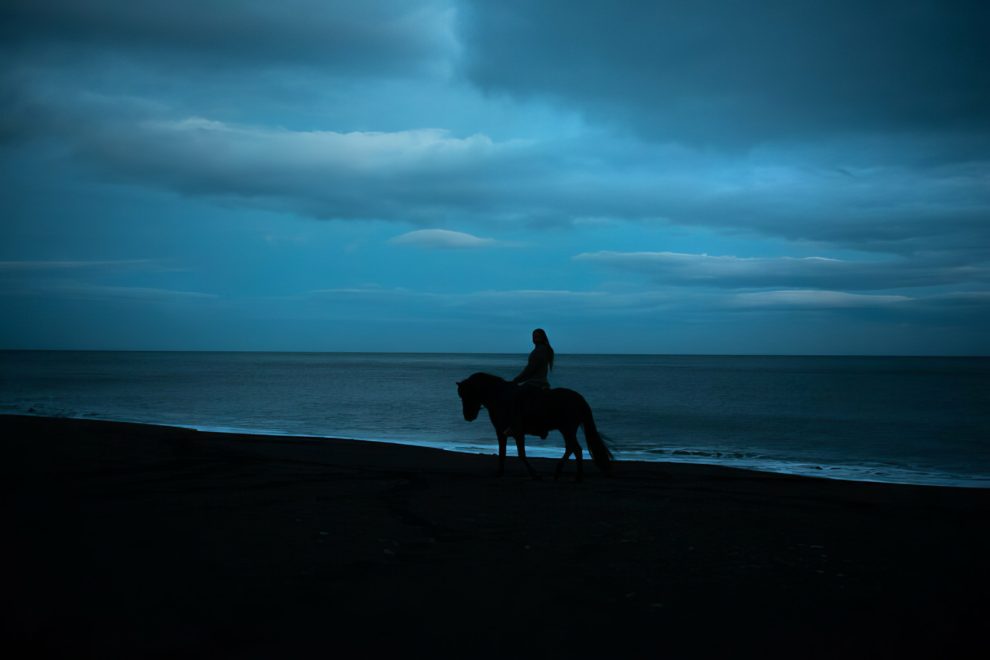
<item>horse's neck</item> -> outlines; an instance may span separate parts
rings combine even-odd
[[[508,384],[505,380],[493,376],[489,376],[482,380],[480,389],[481,399],[486,406],[504,396],[505,389]]]

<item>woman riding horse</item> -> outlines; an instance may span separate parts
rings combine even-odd
[[[512,383],[530,386],[537,386],[545,389],[549,389],[548,372],[553,369],[554,352],[546,333],[541,327],[532,331],[532,341],[535,346],[529,356],[527,364],[523,371],[513,379]]]
[[[537,397],[523,399],[524,414],[520,416],[517,411],[516,400],[522,388],[497,376],[484,373],[476,373],[456,384],[461,401],[464,419],[471,422],[477,418],[482,407],[487,408],[491,422],[496,432],[499,446],[498,475],[503,475],[507,438],[510,434],[515,440],[519,457],[532,477],[539,478],[526,459],[525,450],[525,434],[546,436],[550,430],[560,430],[565,442],[565,453],[558,463],[555,472],[556,479],[572,453],[576,460],[578,481],[583,478],[582,449],[577,440],[577,429],[583,428],[587,447],[595,464],[604,472],[610,471],[612,456],[596,427],[590,406],[578,392],[564,388],[543,390],[532,388]],[[505,432],[510,428],[511,434]]]
[[[540,401],[543,397],[537,392],[549,390],[548,372],[553,369],[554,353],[545,330],[540,327],[532,331],[532,340],[534,347],[529,356],[526,367],[510,382],[519,385],[524,389],[517,390],[512,398],[512,410],[510,426],[504,429],[505,436],[514,436],[513,423],[521,429],[526,425],[523,419],[527,418],[539,428],[535,435],[545,438],[550,429],[543,429],[544,425],[539,424]]]

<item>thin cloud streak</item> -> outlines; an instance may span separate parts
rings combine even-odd
[[[125,300],[147,302],[190,302],[219,300],[220,295],[202,292],[149,287],[103,285],[61,281],[32,281],[13,284],[9,283],[0,284],[0,296],[42,296],[46,297],[109,300]]]
[[[44,271],[87,270],[149,269],[157,270],[164,268],[163,263],[157,260],[141,259],[130,259],[126,260],[89,260],[69,261],[47,260],[21,261],[0,261],[0,272],[14,273]]]
[[[879,261],[854,261],[823,257],[744,257],[666,252],[627,252],[601,251],[575,255],[575,261],[599,264],[640,274],[658,283],[686,286],[711,286],[725,288],[775,287],[780,286],[868,290],[938,286],[976,282],[987,282],[990,278],[990,268],[983,266],[963,266],[935,263],[920,259],[902,259]]]
[[[859,294],[837,291],[813,290],[779,290],[736,294],[730,303],[731,306],[751,308],[811,308],[816,309],[865,308],[905,303],[914,300],[908,296]]]

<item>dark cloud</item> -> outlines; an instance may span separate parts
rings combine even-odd
[[[597,120],[626,124],[650,138],[743,147],[769,140],[803,139],[844,133],[955,132],[984,134],[990,127],[990,38],[990,6],[979,0],[945,2],[941,0],[867,2],[767,0],[757,3],[668,0],[660,2],[616,2],[592,0],[578,4],[567,0],[478,2],[462,13],[467,77],[486,89],[524,96],[550,97],[585,111]]]
[[[990,187],[985,186],[990,163],[928,167],[874,166],[851,178],[792,161],[786,165],[771,166],[762,174],[760,165],[730,181],[702,183],[701,195],[674,195],[666,207],[668,216],[675,224],[713,227],[860,250],[908,255],[952,251],[967,259],[990,259]]]
[[[7,0],[0,11],[0,38],[5,44],[4,50],[35,58],[46,57],[58,61],[78,61],[80,57],[125,57],[173,66],[185,60],[206,72],[205,67],[262,67],[300,65],[347,72],[378,71],[406,71],[443,58],[454,45],[450,31],[451,13],[447,2],[426,0],[412,5],[395,0],[355,3],[336,0],[290,0],[274,3],[252,0],[234,3],[214,0],[173,0],[169,2],[131,2],[127,0]]]

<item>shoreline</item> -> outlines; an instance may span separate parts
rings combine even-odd
[[[532,459],[545,479],[533,482],[510,454],[503,479],[495,479],[495,458],[395,444],[219,434],[139,424],[0,415],[3,449],[3,513],[14,529],[2,551],[4,636],[25,657],[295,657],[320,652],[492,657],[521,656],[705,657],[714,654],[771,657],[982,657],[989,649],[985,634],[990,586],[990,490],[847,482],[692,464],[621,462],[609,477],[588,466],[585,483],[551,479],[553,459]]]
[[[628,463],[697,465],[752,471],[760,473],[859,483],[975,489],[990,489],[990,478],[953,475],[924,479],[920,476],[928,473],[899,468],[904,477],[900,479],[875,475],[868,477],[858,473],[868,473],[871,468],[835,465],[806,465],[804,470],[791,464],[778,461],[779,469],[744,461],[722,461],[679,458],[676,453],[683,450],[672,450],[670,455],[665,454],[653,459],[640,452],[616,452],[617,462]],[[493,438],[491,447],[464,447],[448,446],[441,442],[350,437],[332,435],[306,434],[270,430],[190,424],[182,424],[94,417],[52,416],[41,413],[0,413],[0,417],[31,417],[128,424],[143,426],[180,429],[197,432],[231,436],[264,437],[311,440],[360,442],[417,447],[474,456],[495,456],[497,449]],[[535,445],[530,437],[527,447],[527,456],[553,461],[558,458],[562,448]],[[509,447],[509,458],[513,457],[514,447]]]

